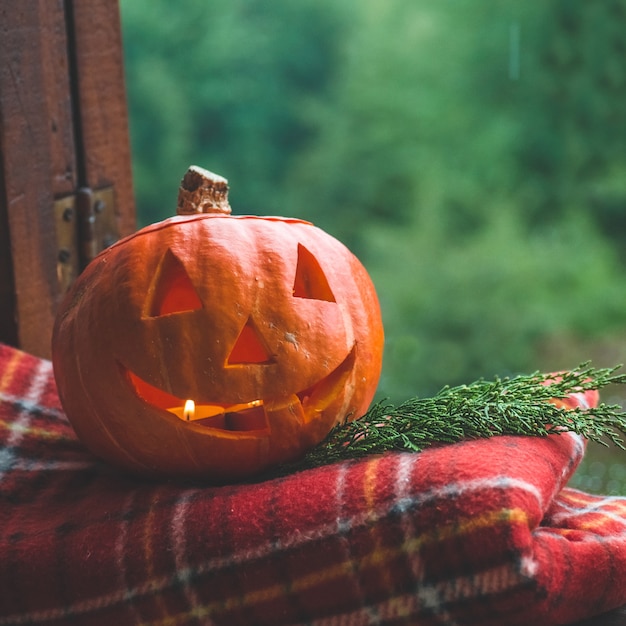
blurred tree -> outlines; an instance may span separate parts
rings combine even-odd
[[[559,222],[570,212],[582,209],[589,212],[626,257],[626,110],[623,104],[626,99],[626,67],[623,61],[626,50],[626,1],[612,0],[601,3],[590,3],[583,0],[560,0],[544,5],[542,20],[536,20],[528,34],[530,50],[528,68],[533,80],[525,82],[521,95],[526,106],[520,111],[524,131],[518,144],[519,165],[517,169],[521,188],[528,207],[527,217],[535,223]]]
[[[416,193],[427,156],[425,148],[433,99],[426,86],[441,70],[419,60],[438,31],[432,10],[420,3],[403,0],[387,3],[370,0],[362,3],[354,12],[352,27],[346,34],[344,64],[339,82],[335,82],[333,96],[324,106],[307,111],[320,131],[314,145],[295,163],[289,183],[294,206],[310,210],[311,199],[306,199],[306,190],[314,189],[316,222],[358,248],[363,224],[372,219],[400,225],[414,211]]]
[[[358,225],[371,220],[403,226],[415,216],[425,221],[436,219],[447,223],[449,237],[463,237],[489,222],[495,204],[514,193],[516,147],[519,131],[517,85],[509,78],[509,40],[511,24],[537,14],[510,0],[497,4],[448,2],[428,3],[409,0],[366,0],[359,5],[345,43],[345,64],[327,106],[308,111],[320,132],[312,146],[295,160],[292,176],[287,180],[295,206],[314,213],[316,221],[349,243],[360,254],[368,254]],[[311,208],[311,189],[317,206]]]
[[[484,228],[463,239],[450,240],[445,223],[433,221],[420,227],[409,225],[403,229],[379,227],[367,232],[371,273],[379,292],[387,335],[385,358],[380,393],[397,401],[416,394],[429,395],[445,384],[460,384],[481,377],[516,374],[543,368],[573,367],[594,354],[578,351],[580,338],[598,341],[624,328],[626,297],[621,267],[611,247],[607,247],[589,217],[581,214],[555,229],[546,229],[527,234],[523,225],[524,217],[504,206]],[[543,344],[565,336],[568,344],[567,363],[558,362],[544,348]]]
[[[195,163],[216,171],[232,181],[232,201],[238,212],[284,212],[279,193],[294,154],[305,147],[313,131],[302,113],[311,100],[322,99],[337,69],[338,31],[347,19],[341,4],[328,0],[278,0],[268,3],[257,0],[216,0],[208,4],[204,2],[171,3],[164,0],[121,0],[133,149],[135,154],[134,171],[140,221],[147,222],[171,214],[175,203],[178,182],[189,164]]]

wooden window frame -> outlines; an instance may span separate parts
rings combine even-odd
[[[66,289],[60,278],[63,268],[58,241],[58,225],[54,211],[55,201],[85,188],[95,190],[112,187],[114,196],[113,218],[118,237],[128,234],[136,229],[119,7],[117,0],[0,0],[0,341],[42,357],[50,357],[50,336],[56,309]]]

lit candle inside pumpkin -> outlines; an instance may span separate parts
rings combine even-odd
[[[183,411],[183,414],[186,421],[190,421],[194,418],[195,410],[195,402],[189,398],[185,403]]]
[[[259,399],[251,402],[226,406],[220,405],[196,405],[193,400],[189,399],[185,401],[184,406],[169,408],[167,410],[186,422],[204,420],[210,418],[215,418],[215,427],[225,427],[222,423],[226,414],[234,414],[254,408],[262,406],[263,402]]]
[[[196,405],[194,401],[190,399],[185,401],[184,406],[179,406],[166,409],[182,420],[190,422],[222,415],[226,410],[222,405]]]

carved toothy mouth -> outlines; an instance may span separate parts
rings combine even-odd
[[[195,405],[193,416],[186,413],[184,408],[186,400],[172,395],[148,383],[129,369],[119,364],[120,369],[136,395],[151,406],[166,410],[180,419],[198,426],[225,431],[236,431],[241,432],[262,431],[258,434],[270,432],[270,422],[268,416],[275,406],[292,406],[294,416],[303,415],[305,423],[309,421],[317,414],[324,410],[341,391],[354,367],[356,352],[355,345],[346,358],[329,374],[313,385],[284,399],[255,399],[249,402],[237,404],[214,403]]]

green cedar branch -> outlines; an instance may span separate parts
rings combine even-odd
[[[299,461],[282,467],[281,471],[296,471],[342,460],[358,458],[388,451],[410,451],[417,452],[437,443],[451,443],[463,440],[503,435],[545,436],[569,430],[607,446],[606,439],[622,449],[626,449],[621,435],[626,435],[626,414],[620,406],[601,403],[595,407],[559,408],[549,400],[556,398],[564,398],[573,393],[602,389],[608,385],[626,383],[626,375],[614,373],[622,366],[610,368],[593,368],[587,362],[570,371],[554,374],[535,373],[486,381],[482,379],[470,384],[453,387],[446,386],[431,398],[412,398],[395,407],[384,401],[374,404],[361,419],[336,426],[325,439]]]

